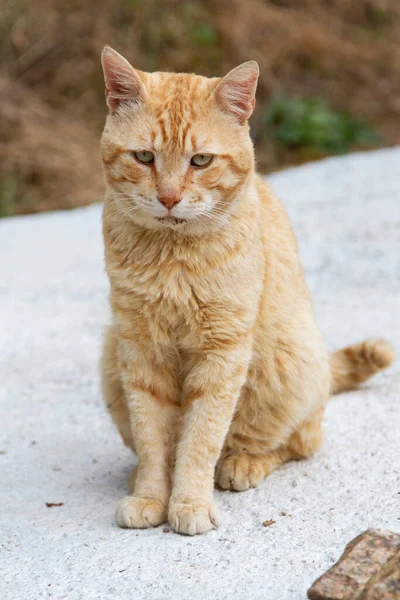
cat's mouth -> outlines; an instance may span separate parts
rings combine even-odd
[[[178,225],[185,223],[187,221],[184,219],[178,218],[171,216],[167,216],[163,218],[155,217],[157,221],[163,224],[167,224]]]

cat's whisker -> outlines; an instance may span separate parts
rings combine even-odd
[[[217,211],[218,210],[213,210],[213,207],[209,207],[209,208],[196,217],[199,219],[203,218],[204,219],[208,219],[220,224],[222,224],[226,223],[227,217],[225,213]]]
[[[140,208],[138,207],[133,206],[129,207],[125,207],[117,206],[115,204],[111,206],[113,213],[119,216],[126,217],[130,218],[134,216],[134,214],[140,211]]]

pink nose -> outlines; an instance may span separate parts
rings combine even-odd
[[[181,197],[176,194],[165,194],[163,195],[159,195],[158,198],[159,202],[163,204],[167,209],[172,209],[174,205],[180,202],[181,201]]]

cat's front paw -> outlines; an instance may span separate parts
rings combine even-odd
[[[167,521],[167,508],[158,500],[151,498],[143,498],[132,496],[127,496],[118,503],[116,510],[116,521],[119,526],[125,528],[141,528],[156,527]]]
[[[220,513],[218,508],[215,503],[211,502],[187,502],[171,503],[169,510],[168,517],[169,522],[173,530],[181,534],[192,535],[204,533],[219,526],[221,521]]]

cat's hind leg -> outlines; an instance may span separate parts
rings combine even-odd
[[[285,462],[307,458],[317,451],[321,446],[323,439],[321,425],[324,409],[321,408],[299,426],[290,436],[287,441],[278,448],[273,450],[255,453],[254,442],[252,446],[252,453],[248,452],[245,447],[240,448],[240,440],[236,439],[231,446],[226,446],[217,465],[216,476],[216,482],[220,488],[236,491],[244,491],[258,486],[263,479]]]
[[[290,460],[290,453],[285,449],[267,452],[269,453],[262,455],[251,454],[245,451],[238,451],[228,450],[221,458],[218,464],[216,472],[216,481],[219,487],[225,490],[240,491],[244,491],[258,486],[264,478],[286,461]]]

